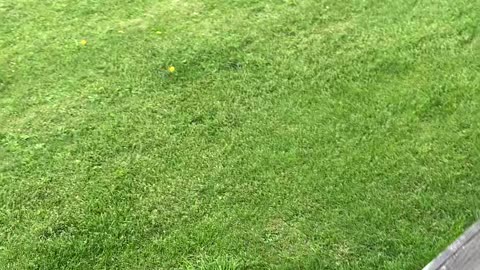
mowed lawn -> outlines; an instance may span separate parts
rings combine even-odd
[[[0,0],[0,269],[421,269],[480,216],[480,1],[473,0],[192,0]]]

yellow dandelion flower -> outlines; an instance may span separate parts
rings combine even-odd
[[[80,42],[81,45],[83,46],[87,45],[88,42],[86,41],[88,40],[82,39]]]
[[[168,69],[169,72],[171,73],[175,72],[175,67],[173,66],[169,66]]]

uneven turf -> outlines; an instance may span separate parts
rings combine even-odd
[[[0,269],[414,269],[420,269],[480,215],[480,2],[476,0],[228,0],[102,0],[0,0]]]

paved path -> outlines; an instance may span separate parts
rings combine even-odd
[[[480,222],[478,222],[471,227],[461,236],[434,260],[422,270],[480,270]]]

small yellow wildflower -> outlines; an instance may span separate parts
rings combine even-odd
[[[88,42],[86,41],[88,40],[82,39],[80,42],[81,45],[83,46],[87,45]]]
[[[124,33],[124,31],[123,30],[119,30],[118,33]]]
[[[162,34],[162,32],[160,31],[156,31],[156,34]]]
[[[169,72],[171,73],[175,72],[175,67],[173,66],[169,66],[168,69]]]

